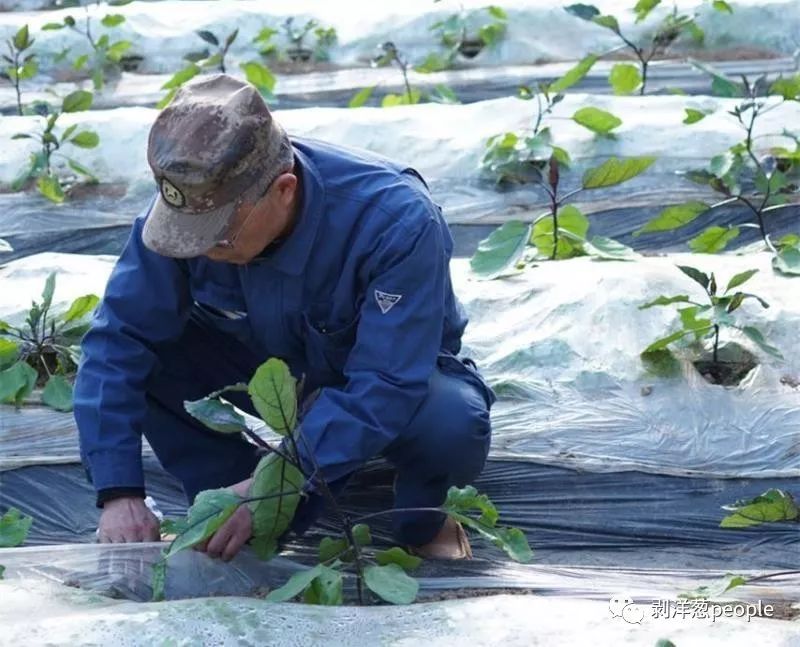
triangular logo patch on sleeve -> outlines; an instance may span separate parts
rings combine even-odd
[[[392,294],[386,293],[376,289],[374,293],[376,301],[382,313],[385,314],[402,298],[402,295]]]

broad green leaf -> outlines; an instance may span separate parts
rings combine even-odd
[[[493,5],[488,7],[487,6],[487,10],[492,17],[498,20],[502,21],[506,21],[508,17],[506,12],[502,8],[498,6]]]
[[[690,302],[688,295],[678,295],[670,297],[664,296],[662,295],[651,301],[638,307],[639,310],[648,309],[655,306],[664,306],[676,303],[686,303]]]
[[[23,188],[30,178],[36,175],[44,169],[45,165],[45,160],[44,155],[40,152],[31,155],[30,160],[30,165],[25,168],[11,183],[11,189],[14,191],[18,191]]]
[[[216,46],[219,46],[219,42],[216,36],[211,32],[207,30],[200,30],[195,33],[202,39],[209,44]]]
[[[73,133],[74,133],[78,126],[77,124],[73,124],[64,130],[61,136],[61,141],[67,141]]]
[[[92,131],[82,131],[74,136],[69,142],[82,148],[95,148],[99,143],[99,138],[98,134]]]
[[[711,281],[710,277],[704,273],[690,266],[677,266],[679,270],[699,284],[706,290],[709,286]]]
[[[394,547],[378,552],[375,556],[376,562],[380,565],[386,565],[391,563],[396,564],[405,570],[414,570],[421,564],[423,560],[417,556],[411,555],[399,547]]]
[[[348,104],[348,107],[353,108],[358,108],[364,106],[371,96],[376,86],[370,86],[364,88],[360,90],[353,96]]]
[[[649,14],[654,8],[660,4],[661,0],[638,0],[638,1],[633,10],[636,15],[636,23],[640,22],[646,19]]]
[[[792,276],[800,275],[800,250],[796,247],[786,247],[773,256],[772,263],[774,269],[784,274]]]
[[[197,64],[192,63],[177,72],[166,82],[161,87],[161,89],[168,90],[178,88],[201,72],[201,68]]]
[[[564,8],[567,12],[581,19],[589,21],[593,20],[595,17],[600,15],[599,9],[593,5],[579,3],[577,4],[570,5]]]
[[[0,337],[0,370],[4,370],[16,362],[20,351],[20,344],[21,343]]]
[[[631,261],[638,259],[641,256],[631,248],[611,238],[598,236],[594,236],[588,241],[584,241],[583,246],[584,251],[591,256],[597,259],[604,260]]]
[[[442,84],[439,84],[435,86],[433,93],[429,95],[428,99],[432,102],[447,104],[452,105],[456,105],[461,103],[458,97],[452,89]]]
[[[723,0],[713,0],[713,8],[718,11],[727,13],[732,15],[733,9],[729,4]]]
[[[800,247],[800,235],[796,234],[786,234],[777,240],[776,246],[780,248],[791,247]]]
[[[84,54],[77,57],[74,62],[72,66],[74,70],[79,71],[85,67],[89,61],[89,54]]]
[[[703,231],[703,232],[689,241],[689,247],[696,253],[717,253],[725,249],[729,242],[737,238],[740,232],[738,227],[727,228],[716,226],[712,226]]]
[[[42,310],[47,311],[51,307],[55,289],[56,279],[56,272],[51,272],[46,279],[42,294]]]
[[[60,318],[65,324],[80,319],[93,312],[99,300],[98,295],[90,294],[79,297],[73,301],[69,308]]]
[[[165,593],[166,571],[167,565],[166,560],[162,558],[153,564],[152,568],[151,583],[152,594],[151,597],[151,601],[156,602],[163,601],[165,598]]]
[[[259,367],[248,385],[248,391],[254,406],[265,423],[277,433],[284,436],[293,432],[296,425],[297,415],[296,380],[291,374],[287,365],[279,359],[271,358]]]
[[[612,186],[622,183],[640,174],[650,167],[656,158],[652,157],[636,157],[620,159],[611,158],[598,167],[588,170],[584,173],[582,185],[584,189],[589,189]]]
[[[185,518],[164,518],[160,523],[160,534],[165,535],[176,535],[184,532],[189,529],[189,524]]]
[[[702,111],[690,108],[685,108],[686,115],[683,121],[684,124],[690,125],[698,122],[705,118],[709,113]]]
[[[671,231],[687,224],[694,220],[701,214],[711,208],[707,203],[693,201],[668,207],[661,212],[657,217],[646,224],[641,228],[632,233],[635,238],[643,233],[665,231]]]
[[[681,371],[681,367],[680,363],[674,355],[667,349],[660,349],[648,353],[644,352],[639,355],[648,373],[661,377],[669,378],[680,375]]]
[[[319,576],[326,567],[322,565],[318,565],[313,568],[297,572],[282,586],[270,592],[264,599],[269,602],[285,602],[294,598],[307,588],[315,578]]]
[[[709,329],[713,324],[712,320],[708,319],[699,319],[698,314],[708,311],[708,307],[702,306],[693,306],[685,308],[680,308],[679,313],[682,325],[684,330],[695,332],[698,339],[702,337],[702,333]]]
[[[614,16],[608,15],[601,15],[603,16],[598,16],[592,19],[592,22],[618,33],[620,29],[618,21]]]
[[[382,566],[369,565],[364,570],[364,582],[368,588],[382,599],[393,604],[410,604],[415,601],[419,587],[418,582],[407,575],[399,565],[392,563]]]
[[[448,513],[460,513],[465,514],[475,511],[480,512],[479,522],[488,526],[494,527],[499,517],[499,515],[496,508],[486,494],[479,494],[477,490],[474,486],[468,485],[463,488],[452,486],[448,489],[446,499],[443,505],[444,511]]]
[[[445,70],[452,66],[452,58],[450,57],[443,56],[435,52],[432,52],[419,64],[413,68],[416,72],[423,73],[431,73]]]
[[[629,63],[619,63],[614,65],[609,75],[609,82],[613,89],[615,95],[628,95],[639,89],[642,83],[642,77],[638,67]]]
[[[566,205],[560,211],[557,218],[559,233],[555,259],[565,259],[583,254],[583,243],[589,228],[589,221],[574,205]],[[530,241],[536,246],[538,253],[548,258],[552,258],[555,244],[554,229],[555,221],[552,215],[539,219],[534,223]],[[562,235],[565,231],[575,235],[579,240],[572,239]]]
[[[201,491],[188,511],[187,518],[188,529],[177,537],[171,544],[165,555],[165,559],[184,549],[197,545],[213,535],[235,512],[242,499],[228,488]]]
[[[130,41],[123,40],[116,42],[110,46],[106,54],[108,59],[118,64],[126,52],[132,47],[133,43]]]
[[[55,203],[63,203],[65,196],[58,177],[52,174],[46,174],[39,177],[37,181],[37,187],[40,193],[46,198]]]
[[[345,538],[338,538],[324,537],[320,543],[318,551],[318,558],[319,562],[326,562],[338,557],[340,558],[347,551],[349,544]]]
[[[549,85],[547,89],[548,93],[553,94],[557,94],[565,90],[574,85],[584,78],[598,60],[597,55],[591,54],[581,60],[562,77]]]
[[[42,32],[43,31],[58,30],[62,29],[67,26],[63,23],[50,22],[45,24],[41,27]]]
[[[480,276],[490,278],[498,276],[516,265],[524,250],[530,236],[531,226],[527,223],[517,220],[512,220],[505,223],[491,233],[489,237],[480,242],[477,251],[470,260],[471,269]]]
[[[71,385],[63,375],[52,375],[48,380],[42,393],[42,402],[48,406],[59,411],[72,411],[73,407],[73,389]]]
[[[622,124],[622,120],[611,113],[594,107],[585,107],[578,110],[573,114],[572,119],[579,124],[598,134],[605,135]]]
[[[372,539],[369,527],[368,525],[361,523],[353,526],[351,531],[355,542],[360,546],[365,546],[372,543]]]
[[[781,490],[773,488],[745,504],[735,506],[735,512],[721,520],[720,527],[726,528],[744,528],[767,522],[796,521],[800,516],[800,510],[791,495]]]
[[[274,90],[276,83],[276,78],[268,67],[256,61],[251,61],[246,63],[242,63],[240,66],[245,73],[247,81],[253,85],[261,92],[271,96]]]
[[[120,14],[108,14],[102,18],[101,23],[104,27],[111,28],[115,27],[125,22],[125,16]]]
[[[88,110],[91,106],[93,101],[93,96],[91,92],[80,90],[68,94],[64,99],[62,105],[62,112],[69,113]]]
[[[13,38],[13,45],[16,50],[22,50],[26,49],[30,46],[31,42],[29,35],[29,29],[27,24],[18,30],[15,34]]]
[[[767,342],[760,330],[752,326],[745,326],[740,329],[749,339],[758,345],[761,350],[779,359],[783,359],[783,355],[778,349]]]
[[[725,290],[725,294],[726,293],[736,287],[740,286],[746,282],[760,270],[756,269],[752,269],[737,274],[731,278]]]
[[[790,78],[781,77],[772,83],[769,89],[769,95],[779,95],[788,100],[795,100],[800,98],[800,74],[798,74]]]
[[[338,606],[343,604],[343,578],[342,573],[333,568],[322,566],[320,573],[305,590],[304,602],[311,604],[315,604],[329,606]]]
[[[393,107],[405,105],[413,105],[418,103],[421,99],[421,94],[417,89],[412,89],[409,97],[407,93],[397,94],[388,94],[384,96],[381,102],[381,107],[387,108],[388,107]]]
[[[258,499],[247,503],[253,515],[253,536],[277,539],[288,529],[297,508],[305,481],[304,475],[295,467],[276,454],[270,453],[262,458],[256,468],[248,498]]]
[[[0,548],[4,548],[20,546],[25,540],[27,536],[33,521],[32,517],[22,514],[18,509],[11,507],[7,512],[0,517]]]
[[[35,370],[23,361],[18,361],[10,367],[0,372],[0,402],[11,403],[19,406],[24,399],[30,394],[36,384],[37,374]]]
[[[523,532],[517,528],[509,527],[493,527],[460,513],[449,513],[454,519],[478,532],[482,536],[490,541],[496,546],[502,549],[512,560],[522,563],[529,563],[533,557],[533,553]]]
[[[744,96],[744,89],[743,85],[735,82],[713,68],[707,65],[690,58],[688,61],[696,68],[712,77],[712,91],[714,95],[728,98]]]
[[[221,433],[242,433],[247,430],[244,417],[236,411],[232,405],[215,398],[204,398],[194,401],[184,401],[184,408],[190,415],[211,429]]]
[[[676,596],[680,599],[687,599],[691,600],[698,599],[708,599],[717,598],[732,589],[747,583],[747,579],[745,577],[728,573],[723,579],[709,585],[701,585],[690,591],[682,592]]]
[[[95,175],[88,169],[71,158],[67,160],[69,168],[86,177],[88,183],[97,183],[97,179]]]
[[[656,351],[665,349],[672,343],[695,331],[687,330],[679,330],[665,337],[659,339],[649,345],[641,354],[650,354]]]
[[[17,75],[20,80],[27,80],[33,78],[37,74],[38,70],[38,65],[35,60],[30,60],[24,64],[18,72]]]

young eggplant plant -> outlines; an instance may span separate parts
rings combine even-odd
[[[789,78],[779,78],[769,84],[764,76],[751,83],[745,76],[739,84],[708,66],[694,63],[713,77],[713,93],[727,97],[741,97],[741,102],[728,112],[744,132],[744,139],[710,160],[708,168],[688,171],[684,176],[694,183],[707,186],[722,198],[716,202],[693,201],[669,207],[633,235],[675,230],[723,206],[738,203],[746,206],[756,222],[732,227],[710,226],[688,243],[694,252],[713,253],[723,251],[729,243],[738,237],[742,227],[757,228],[767,248],[774,254],[773,267],[786,274],[800,274],[800,239],[784,237],[777,246],[770,239],[766,216],[771,212],[793,206],[788,200],[800,190],[800,136],[785,129],[780,133],[754,134],[759,118],[789,101],[800,102],[800,74]],[[684,123],[692,125],[699,122],[711,112],[687,109]],[[766,139],[789,142],[789,146],[758,146],[757,141]]]
[[[638,64],[626,63],[616,63],[609,74],[609,82],[615,94],[625,95],[635,93],[638,89],[640,96],[645,94],[651,62],[658,56],[663,56],[680,37],[687,34],[698,44],[703,44],[705,35],[702,29],[696,22],[697,14],[690,15],[679,13],[676,6],[658,22],[647,40],[638,43],[622,32],[619,19],[612,15],[603,14],[596,6],[587,4],[574,4],[564,8],[567,12],[576,17],[593,23],[610,30],[623,42],[622,48],[629,49],[636,59]],[[646,20],[653,10],[660,4],[662,0],[639,0],[632,10],[635,14],[637,24]],[[730,5],[723,1],[715,1],[712,6],[719,12],[732,13]]]
[[[371,62],[372,67],[387,67],[395,63],[402,73],[405,92],[399,95],[390,93],[382,97],[381,107],[390,107],[402,105],[414,105],[426,100],[442,103],[460,103],[452,89],[443,85],[436,86],[434,94],[426,95],[419,90],[411,86],[408,75],[411,65],[406,56],[397,48],[393,42],[389,41],[382,44]],[[368,86],[356,93],[348,104],[350,108],[356,108],[364,106],[370,98],[377,86]],[[431,71],[419,68],[413,69],[425,73]]]
[[[15,90],[18,115],[23,115],[23,109],[21,93],[21,82],[32,79],[38,73],[38,66],[35,53],[27,53],[35,41],[30,37],[28,25],[26,24],[17,31],[13,37],[7,40],[8,55],[2,55],[3,60],[8,64],[0,69],[0,77],[8,81],[13,85]]]
[[[697,342],[711,341],[712,358],[710,363],[698,360],[694,362],[696,366],[702,365],[701,374],[709,374],[715,383],[722,384],[734,383],[745,375],[737,374],[741,367],[722,362],[719,354],[721,329],[730,328],[739,330],[763,351],[779,359],[784,359],[779,350],[767,342],[763,334],[756,326],[739,324],[734,313],[748,299],[754,299],[765,309],[770,305],[762,298],[754,294],[735,290],[753,277],[759,270],[753,269],[739,273],[731,278],[722,294],[718,294],[718,285],[714,273],[708,274],[689,266],[678,266],[679,270],[702,287],[707,298],[706,303],[700,303],[691,299],[688,295],[662,296],[640,306],[640,310],[676,304],[688,304],[678,309],[681,323],[680,329],[651,343],[640,355],[646,364],[657,365],[664,362],[664,354],[670,346],[687,336],[693,336]]]
[[[18,509],[11,507],[5,513],[0,515],[0,549],[15,547],[22,545],[26,539],[33,521],[32,517],[22,514]],[[0,579],[3,579],[5,567],[0,564]]]
[[[78,124],[73,124],[57,134],[56,129],[57,123],[62,114],[89,110],[94,97],[90,92],[80,90],[69,94],[63,100],[60,109],[53,111],[48,104],[38,103],[44,122],[44,129],[37,133],[17,133],[11,139],[35,139],[42,145],[39,151],[31,155],[29,166],[10,184],[13,191],[20,191],[31,179],[36,178],[38,191],[45,197],[55,203],[62,203],[66,196],[65,187],[75,183],[58,176],[53,166],[52,161],[55,154],[61,155],[61,148],[67,144],[81,148],[95,148],[99,143],[99,136],[92,130],[78,130]],[[69,168],[90,183],[97,183],[97,179],[91,171],[73,159],[64,156]]]
[[[505,36],[508,19],[506,12],[500,7],[490,6],[467,12],[462,5],[459,11],[431,25],[429,29],[437,34],[441,46],[445,48],[444,54],[437,52],[430,53],[423,62],[414,69],[421,72],[436,72],[451,68],[459,56],[469,59],[476,57],[484,48],[494,46]]]
[[[339,536],[323,538],[319,546],[318,565],[293,575],[283,586],[270,592],[265,599],[272,602],[288,601],[302,594],[304,602],[337,606],[344,603],[343,587],[345,574],[350,570],[356,576],[358,603],[366,603],[365,587],[381,599],[394,604],[408,604],[416,599],[419,584],[406,573],[420,565],[421,560],[398,546],[372,553],[368,548],[372,538],[365,520],[399,511],[387,510],[352,519],[340,508],[310,450],[298,421],[297,394],[302,391],[283,361],[273,358],[261,365],[248,384],[237,384],[213,393],[201,400],[184,403],[187,412],[216,432],[243,434],[265,452],[256,469],[247,496],[240,496],[228,488],[200,492],[184,520],[165,520],[161,530],[176,535],[153,570],[153,599],[163,599],[167,560],[178,552],[205,541],[242,505],[247,505],[252,515],[253,533],[250,544],[256,554],[267,561],[275,555],[301,500],[312,490],[322,495],[330,506],[340,527]],[[451,488],[442,507],[424,510],[437,510],[449,515],[501,548],[514,560],[526,562],[533,556],[524,534],[519,529],[497,526],[498,512],[487,497],[468,486],[462,489]],[[248,392],[255,409],[266,424],[284,438],[279,447],[272,447],[247,427],[243,417],[219,396],[231,391]],[[306,463],[301,462],[301,447],[306,457]]]
[[[66,311],[55,314],[51,311],[56,279],[55,273],[51,273],[47,278],[40,303],[33,301],[23,326],[15,326],[0,320],[0,402],[11,403],[19,406],[37,385],[43,385],[42,403],[58,410],[67,411],[72,410],[72,388],[70,380],[76,371],[80,356],[80,342],[90,325],[88,320],[99,300],[96,295],[90,294],[76,298]]]
[[[222,73],[226,73],[226,56],[231,46],[237,38],[239,29],[236,29],[227,35],[223,42],[213,33],[208,30],[200,30],[195,33],[207,44],[217,49],[212,55],[208,48],[187,54],[184,59],[188,64],[173,75],[160,89],[168,91],[156,105],[157,109],[162,109],[169,105],[181,86],[196,76],[206,71],[215,70]],[[250,82],[259,81],[259,83],[254,83],[262,92],[265,82],[265,74],[260,76],[256,73],[255,68],[266,70],[271,81],[269,89],[270,95],[275,81],[268,69],[258,63],[248,64],[250,71],[242,65]]]
[[[84,5],[85,14],[82,26],[72,15],[65,16],[62,22],[52,22],[44,24],[42,30],[60,30],[66,28],[79,34],[85,38],[91,48],[91,52],[78,56],[73,63],[73,69],[77,71],[87,70],[93,83],[95,91],[102,90],[109,74],[117,74],[122,71],[124,67],[123,58],[134,43],[123,39],[112,41],[112,35],[105,33],[97,37],[93,30],[93,24],[88,5]],[[125,15],[108,13],[100,21],[100,25],[107,30],[113,30],[126,21]],[[106,4],[110,7],[116,7],[128,4],[133,0],[111,0]],[[99,8],[102,3],[98,0],[95,4]]]

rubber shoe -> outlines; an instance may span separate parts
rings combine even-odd
[[[427,544],[417,547],[409,547],[409,552],[425,559],[451,560],[472,559],[472,553],[469,540],[461,524],[448,516],[439,533]]]

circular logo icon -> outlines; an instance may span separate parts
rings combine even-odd
[[[173,184],[165,178],[161,182],[161,192],[164,199],[167,203],[177,208],[183,207],[185,204],[185,198],[181,191]]]

